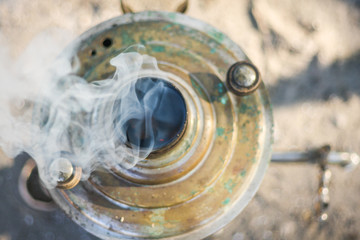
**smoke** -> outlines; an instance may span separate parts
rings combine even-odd
[[[160,73],[155,58],[139,53],[140,46],[131,48],[110,60],[110,64],[116,68],[113,78],[103,79],[89,83],[84,79],[76,75],[77,64],[72,64],[68,57],[59,57],[52,61],[48,60],[57,45],[45,35],[34,41],[17,61],[11,62],[9,57],[4,50],[0,49],[0,71],[1,75],[0,102],[0,147],[9,157],[13,157],[22,152],[26,152],[33,157],[37,164],[40,176],[45,185],[50,188],[54,187],[64,174],[66,164],[61,163],[62,160],[69,161],[75,166],[81,167],[83,171],[82,180],[86,179],[94,168],[100,165],[109,168],[115,165],[120,165],[125,168],[131,168],[139,161],[145,159],[153,150],[155,134],[152,125],[154,111],[159,105],[164,87],[164,83],[145,76],[155,76]],[[45,47],[44,38],[49,47]]]

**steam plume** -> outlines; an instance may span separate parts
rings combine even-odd
[[[31,155],[37,163],[41,179],[49,188],[55,186],[62,170],[60,164],[51,164],[62,158],[70,160],[73,165],[82,167],[84,179],[88,177],[92,170],[99,165],[110,167],[118,164],[126,168],[132,167],[139,161],[147,157],[153,147],[154,132],[152,128],[152,114],[160,102],[159,94],[163,88],[163,82],[154,82],[149,79],[142,90],[136,84],[139,77],[143,72],[151,72],[154,76],[159,70],[155,58],[135,52],[124,52],[112,59],[109,63],[117,68],[113,78],[101,80],[89,83],[84,79],[74,74],[76,71],[67,58],[57,58],[50,67],[46,64],[49,60],[30,47],[21,59],[15,63],[6,66],[8,59],[5,54],[0,52],[0,67],[2,87],[0,89],[0,146],[7,155],[14,157],[23,151]],[[142,129],[143,136],[132,137],[129,133],[129,128]],[[145,147],[140,147],[142,143],[135,141],[142,141],[146,139]],[[141,99],[137,91],[142,91]],[[38,56],[43,61],[36,61]]]

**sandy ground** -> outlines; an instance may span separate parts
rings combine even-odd
[[[244,1],[230,0],[191,0],[187,14],[207,22],[220,29],[241,46],[253,62],[259,67],[270,92],[274,110],[275,126],[274,151],[303,150],[329,143],[336,150],[342,150],[360,152],[360,0],[324,0],[320,1],[302,0],[297,1],[285,0],[248,0]],[[271,164],[258,193],[242,213],[226,228],[208,239],[360,239],[360,167],[350,173],[338,167],[331,167],[333,177],[330,189],[331,202],[328,213],[329,217],[327,223],[320,224],[305,217],[309,211],[313,209],[316,197],[318,169],[312,165],[287,165]],[[0,34],[7,43],[10,54],[15,57],[19,55],[35,36],[44,31],[57,28],[66,31],[68,40],[100,22],[120,14],[119,2],[115,0],[70,1],[52,0],[21,1],[17,0],[0,0]],[[23,203],[17,191],[17,179],[25,156],[20,156],[14,161],[2,156],[0,162],[0,240],[30,239],[34,240],[49,239],[96,239],[85,232],[70,221],[59,211],[44,213],[32,210]],[[66,40],[60,43],[67,44]]]

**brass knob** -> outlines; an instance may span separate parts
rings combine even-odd
[[[70,160],[66,158],[58,158],[53,161],[50,166],[51,175],[57,178],[57,183],[56,187],[62,189],[69,189],[73,188],[80,182],[82,173],[82,168],[80,167],[73,166]]]
[[[242,62],[237,62],[230,67],[227,73],[227,85],[231,92],[235,94],[240,96],[244,96],[248,95],[252,93],[259,87],[261,80],[259,72],[256,67],[252,64],[246,61],[240,61]]]

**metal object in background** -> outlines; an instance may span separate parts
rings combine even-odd
[[[307,152],[290,152],[276,153],[276,152],[272,154],[272,162],[279,163],[317,163],[316,158],[317,160],[318,154],[318,150],[311,150]],[[358,165],[360,161],[360,156],[356,153],[342,152],[330,151],[327,157],[328,164],[334,165],[338,165],[348,170],[353,170]]]
[[[325,145],[325,146],[305,152],[293,152],[277,153],[273,153],[271,161],[275,163],[310,163],[317,164],[320,170],[319,175],[319,183],[317,191],[318,196],[313,215],[321,222],[328,220],[328,215],[326,211],[330,203],[329,187],[332,174],[329,168],[329,165],[337,165],[343,167],[348,170],[352,170],[359,164],[360,160],[359,155],[355,153],[341,152],[337,152],[331,151],[331,147],[329,145]]]
[[[249,202],[257,190],[265,173],[270,158],[272,138],[272,115],[268,96],[264,84],[258,81],[258,90],[244,98],[228,90],[226,83],[227,74],[230,67],[237,62],[250,62],[240,48],[226,36],[209,25],[181,14],[160,12],[144,12],[133,14],[127,14],[100,24],[84,34],[70,46],[67,52],[74,52],[79,61],[78,75],[90,82],[111,76],[115,69],[109,65],[109,60],[135,43],[145,45],[144,53],[156,58],[161,72],[140,72],[140,78],[147,77],[158,79],[165,79],[177,89],[186,103],[186,123],[184,133],[165,151],[155,151],[146,159],[129,170],[116,165],[109,170],[105,168],[98,168],[87,181],[81,182],[72,189],[63,189],[57,188],[50,191],[51,197],[73,220],[90,232],[103,239],[144,239],[153,238],[200,239],[210,235],[223,227],[236,217]],[[69,179],[71,167],[64,170],[62,177],[65,182]]]
[[[174,12],[185,13],[188,8],[189,2],[189,0],[171,0],[173,1],[164,0],[120,0],[120,6],[123,13],[131,13],[145,11],[153,10],[154,11],[167,11]]]

